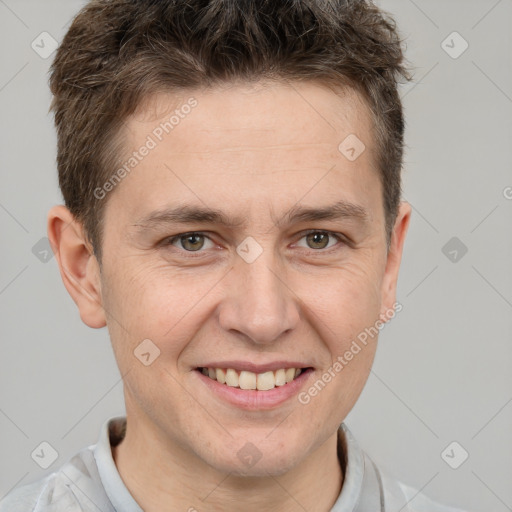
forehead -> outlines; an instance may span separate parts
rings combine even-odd
[[[257,82],[252,84],[225,84],[199,90],[176,91],[156,94],[143,101],[135,113],[127,119],[125,126],[129,129],[123,134],[128,144],[135,142],[137,137],[151,132],[156,139],[168,139],[171,132],[175,143],[174,151],[187,150],[203,151],[229,149],[238,143],[247,143],[247,137],[251,137],[256,145],[265,146],[270,150],[279,145],[291,144],[298,150],[312,144],[331,145],[352,131],[367,139],[372,129],[371,117],[366,103],[359,94],[350,88],[338,88],[336,92],[317,82],[294,83],[290,82]],[[372,150],[372,145],[368,139],[367,147]]]
[[[212,206],[226,209],[233,204],[249,209],[257,201],[264,202],[279,215],[279,207],[291,206],[307,194],[311,200],[317,195],[329,196],[329,203],[341,198],[357,204],[357,197],[379,187],[379,180],[373,168],[374,154],[371,117],[365,102],[351,89],[335,92],[317,83],[263,83],[220,86],[208,89],[156,94],[141,105],[137,112],[127,119],[121,135],[123,150],[120,163],[125,162],[143,146],[151,146],[108,201],[121,201],[134,215],[166,206],[176,198],[181,203],[207,203]],[[350,161],[340,149],[340,144],[354,135],[366,148],[356,161]],[[376,199],[374,190],[373,197],[367,197],[367,203]]]

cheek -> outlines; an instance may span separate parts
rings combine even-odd
[[[375,323],[379,319],[380,307],[379,278],[375,271],[356,264],[351,265],[347,264],[336,273],[336,277],[330,281],[326,293],[316,294],[316,298],[308,303],[312,311],[309,320],[322,344],[326,357],[322,358],[322,365],[315,381],[304,392],[300,398],[310,412],[311,418],[318,418],[317,428],[325,428],[322,418],[326,408],[335,411],[330,418],[332,428],[344,419],[357,401],[365,385],[371,370],[376,350],[378,333],[375,329]]]
[[[311,406],[320,408],[335,403],[341,413],[346,414],[355,403],[364,387],[372,366],[376,350],[378,334],[375,330],[375,324],[380,315],[380,277],[377,266],[363,263],[365,259],[361,258],[356,261],[348,262],[331,275],[331,279],[316,284],[324,284],[318,289],[324,289],[323,293],[310,294],[309,308],[313,309],[310,320],[318,338],[322,342],[326,357],[322,359],[322,368],[319,377],[329,381],[326,392],[321,391],[322,398],[313,400]],[[312,389],[312,397],[318,390]],[[323,384],[319,383],[317,387],[322,388]],[[312,279],[311,284],[316,281]]]
[[[366,265],[362,259],[356,262],[348,262],[336,270],[331,270],[323,278],[313,277],[307,279],[301,278],[307,288],[302,287],[303,291],[302,296],[309,297],[305,304],[313,310],[319,324],[325,325],[328,333],[327,339],[332,339],[334,344],[343,346],[347,339],[357,335],[364,328],[374,324],[379,317],[380,309],[380,287],[382,278],[376,270],[374,265]]]
[[[128,269],[121,264],[106,278],[102,287],[107,291],[103,295],[105,309],[107,313],[109,331],[116,356],[125,369],[134,362],[134,351],[143,340],[149,339],[155,344],[170,365],[177,360],[179,355],[200,325],[205,312],[203,302],[212,286],[213,277],[178,274],[165,268],[149,267],[143,263]]]

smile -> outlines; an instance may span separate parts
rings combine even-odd
[[[255,365],[246,362],[234,365],[237,369],[232,368],[226,368],[227,364],[210,364],[206,366],[196,367],[192,373],[198,377],[200,385],[205,386],[209,393],[213,395],[215,399],[249,411],[258,411],[274,409],[283,405],[297,395],[301,390],[314,376],[314,369],[310,367],[298,367],[299,364],[280,365],[276,363],[268,365]]]
[[[307,368],[282,368],[275,371],[268,371],[261,373],[256,373],[244,370],[240,371],[230,368],[226,369],[216,368],[206,368],[202,367],[198,369],[201,373],[209,378],[227,386],[244,390],[251,390],[266,391],[283,386],[291,382],[301,374]]]

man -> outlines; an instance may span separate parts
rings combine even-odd
[[[411,208],[399,198],[404,123],[396,81],[408,77],[393,20],[367,1],[97,0],[89,2],[75,19],[56,54],[51,79],[58,143],[59,180],[65,203],[50,209],[47,229],[65,285],[88,327],[107,327],[124,384],[126,418],[112,418],[104,424],[98,443],[85,449],[45,479],[13,491],[0,506],[0,511],[257,511],[372,512],[384,511],[453,512],[380,470],[360,448],[343,421],[359,397],[372,367],[379,329],[401,309],[395,289]]]

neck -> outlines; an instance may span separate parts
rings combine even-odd
[[[322,445],[289,471],[279,476],[246,477],[220,472],[177,444],[167,440],[165,444],[154,442],[159,438],[140,430],[140,424],[131,420],[122,443],[112,449],[114,460],[123,481],[134,498],[145,512],[164,512],[178,510],[193,512],[212,512],[220,510],[227,512],[237,512],[241,509],[247,512],[275,511],[290,512],[302,509],[312,512],[329,512],[340,494],[343,481],[343,473],[338,456],[338,431],[329,437]]]

